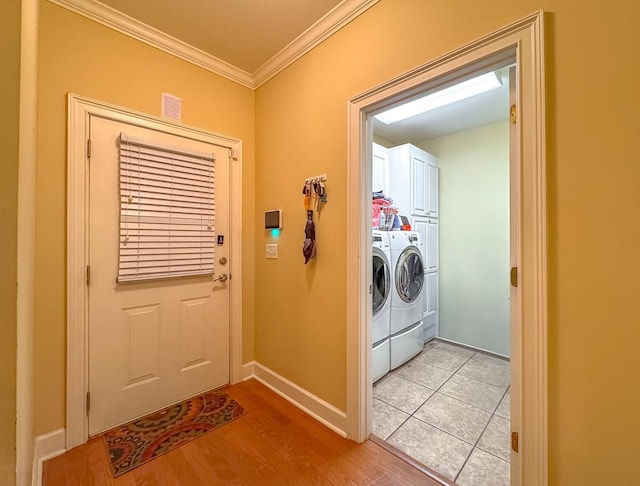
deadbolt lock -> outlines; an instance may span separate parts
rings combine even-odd
[[[227,259],[226,257],[222,257],[219,259],[219,263],[222,265],[225,265],[227,263]]]

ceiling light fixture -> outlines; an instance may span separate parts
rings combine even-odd
[[[374,117],[386,124],[391,124],[440,107],[453,103],[502,86],[502,82],[499,76],[494,72],[490,72],[468,80],[450,87],[380,113]]]

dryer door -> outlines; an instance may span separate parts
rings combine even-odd
[[[421,253],[417,247],[413,246],[408,246],[400,255],[396,266],[395,277],[395,283],[398,294],[403,301],[410,304],[419,298],[424,284],[424,265]]]
[[[380,311],[383,308],[389,297],[390,287],[390,271],[388,262],[384,254],[381,249],[374,247],[372,260],[373,264],[373,294],[372,298],[373,304],[373,316],[375,317]]]

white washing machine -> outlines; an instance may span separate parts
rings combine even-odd
[[[392,284],[389,350],[390,356],[390,368],[394,369],[407,361],[421,351],[423,347],[423,325],[422,321],[424,292],[424,280],[425,276],[421,236],[418,232],[408,231],[393,231],[389,233],[391,256]]]
[[[390,369],[389,339],[390,333],[390,316],[392,283],[390,246],[388,232],[372,230],[372,264],[373,268],[372,279],[372,342],[373,346],[372,359],[372,377],[374,382],[386,374]]]

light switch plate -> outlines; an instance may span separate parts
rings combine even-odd
[[[278,245],[276,244],[266,244],[266,258],[269,259],[277,259],[278,257]]]

